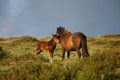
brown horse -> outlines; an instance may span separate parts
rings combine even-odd
[[[66,50],[68,52],[67,56],[69,59],[70,53],[70,51],[77,51],[79,57],[80,59],[81,55],[80,48],[82,48],[82,56],[84,57],[88,57],[89,55],[87,47],[87,42],[86,37],[83,33],[79,32],[73,33],[73,34],[70,32],[64,29],[66,28],[62,27],[58,27],[56,32],[60,37],[60,42],[62,49],[62,59],[64,60],[65,56],[65,52]]]
[[[60,39],[60,37],[59,36],[55,34],[56,35],[52,35],[52,39],[47,42],[43,41],[40,41],[37,45],[37,47],[34,54],[36,55],[44,50],[45,52],[46,50],[49,54],[48,55],[51,63],[52,61],[53,55],[55,47],[56,47],[56,43],[58,43]]]

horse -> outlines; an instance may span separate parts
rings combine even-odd
[[[67,51],[67,56],[69,59],[70,55],[70,51],[76,51],[78,53],[78,57],[80,58],[84,57],[88,57],[89,55],[87,47],[87,42],[86,37],[82,32],[78,32],[72,33],[66,30],[64,27],[61,26],[57,28],[56,34],[60,36],[60,44],[62,48],[62,60],[64,60],[65,56],[65,51]],[[82,55],[80,49],[82,48]]]
[[[59,36],[55,34],[56,35],[52,35],[52,37],[48,42],[44,41],[39,41],[37,45],[36,49],[34,53],[36,56],[39,52],[40,54],[43,50],[44,51],[48,52],[49,61],[52,62],[54,50],[56,47],[56,43],[58,43],[60,39],[59,40],[60,37]]]

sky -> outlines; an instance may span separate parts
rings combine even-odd
[[[29,36],[40,37],[51,36],[51,35],[56,33],[56,31],[57,27],[62,26],[73,33],[76,32],[82,32],[87,36],[98,36],[110,34],[120,34],[120,0],[0,0],[0,37],[12,37]]]

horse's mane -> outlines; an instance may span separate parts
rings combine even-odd
[[[72,33],[71,32],[67,30],[63,27],[61,27],[61,26],[57,28],[57,32],[60,34],[63,34],[63,36],[68,37],[72,35]]]
[[[67,36],[71,36],[72,34],[70,31],[66,30],[64,30],[64,34]]]

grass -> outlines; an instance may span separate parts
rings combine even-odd
[[[119,80],[120,78],[120,50],[120,36],[119,34],[115,35],[107,35],[99,37],[88,37],[88,48],[90,55],[90,57],[81,59],[78,59],[76,52],[71,52],[71,56],[70,59],[65,58],[64,62],[63,60],[62,62],[62,54],[61,48],[59,44],[57,44],[57,48],[55,50],[54,54],[53,63],[49,63],[47,52],[43,52],[37,56],[33,54],[34,50],[35,50],[36,44],[39,40],[34,37],[26,36],[15,38],[0,38],[0,80]],[[46,38],[39,39],[40,40],[44,40],[47,41],[51,38],[50,37],[46,37]]]

